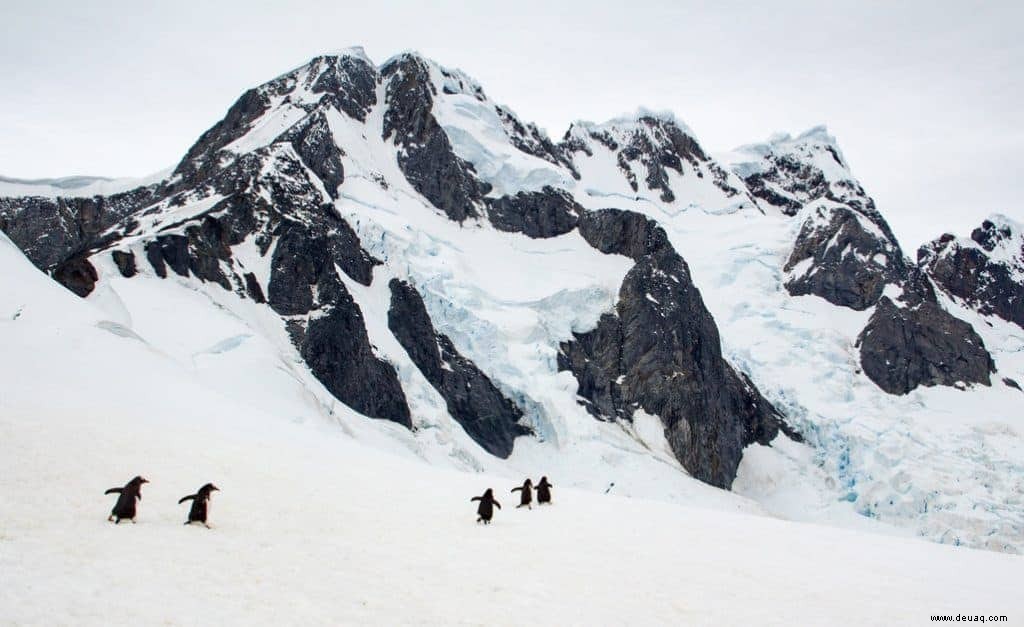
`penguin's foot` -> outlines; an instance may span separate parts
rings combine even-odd
[[[111,515],[109,516],[108,517],[108,522],[112,522],[114,521],[114,517],[115,516]]]
[[[212,528],[209,524],[204,522],[204,526],[208,529],[212,529]]]
[[[136,524],[136,521],[133,517],[131,520],[132,524]]]

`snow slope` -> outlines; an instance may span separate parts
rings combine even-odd
[[[1016,588],[1024,571],[1024,558],[734,513],[681,506],[570,489],[544,465],[529,469],[532,474],[548,473],[556,486],[554,507],[515,511],[509,490],[520,479],[491,473],[467,474],[410,460],[397,427],[392,454],[364,444],[368,433],[392,428],[381,420],[361,434],[341,415],[342,429],[318,419],[318,404],[297,394],[267,406],[241,404],[212,362],[230,355],[240,364],[259,353],[253,337],[217,343],[200,353],[163,351],[39,273],[0,235],[4,288],[0,293],[0,377],[21,385],[6,386],[0,400],[0,504],[0,621],[16,624],[202,623],[599,624],[825,623],[918,624],[934,613],[1004,614],[1018,620],[1024,609]],[[113,525],[104,520],[113,500],[101,492],[139,473],[147,477],[137,525]],[[182,525],[187,509],[175,501],[209,480],[219,485],[211,510],[212,530]],[[490,527],[476,526],[470,497],[492,486],[505,506]],[[276,385],[276,375],[262,368],[261,385]],[[148,329],[140,316],[131,320],[140,331]]]

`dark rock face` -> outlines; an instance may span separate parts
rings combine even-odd
[[[341,158],[343,154],[336,144],[323,111],[317,113],[304,119],[289,129],[280,139],[290,142],[302,160],[322,181],[328,194],[334,199],[338,199],[338,188],[344,180],[344,170]]]
[[[642,215],[618,210],[604,210],[585,214],[580,220],[580,233],[599,251],[628,255],[638,261],[622,283],[615,312],[602,316],[597,328],[560,345],[559,369],[572,371],[579,382],[579,392],[589,412],[601,419],[630,420],[636,407],[660,417],[673,452],[687,470],[698,479],[726,489],[732,484],[744,447],[753,442],[770,443],[782,426],[781,417],[744,375],[738,374],[722,357],[718,330],[692,281],[685,261],[675,252],[661,228]]]
[[[0,227],[37,267],[43,270],[51,270],[58,264],[118,236],[105,233],[114,227],[130,228],[132,213],[152,202],[155,194],[154,188],[140,188],[132,191],[106,197],[78,198],[46,198],[40,197],[0,198]]]
[[[368,416],[390,420],[411,428],[411,418],[405,396],[393,367],[375,356],[367,335],[362,313],[336,272],[330,235],[323,232],[311,231],[307,225],[289,220],[280,225],[280,234],[272,259],[268,301],[273,310],[287,319],[293,341],[313,373],[335,397],[354,409]],[[318,312],[316,316],[305,316],[312,311]]]
[[[126,252],[114,249],[111,253],[112,259],[117,267],[121,275],[126,278],[134,277],[137,272],[135,257],[134,253],[130,250]]]
[[[576,225],[578,217],[585,211],[567,192],[546,186],[539,192],[520,192],[513,196],[505,196],[499,199],[487,199],[489,221],[499,230],[522,233],[532,238],[547,238],[562,235],[571,231]]]
[[[886,284],[902,282],[907,272],[902,253],[894,238],[890,238],[865,216],[847,207],[818,207],[803,224],[791,254],[784,267],[785,272],[791,272],[804,262],[803,271],[790,276],[785,285],[789,293],[794,296],[813,294],[821,297],[836,305],[862,310],[876,304]]]
[[[247,91],[231,106],[223,119],[204,133],[190,149],[175,170],[174,175],[180,177],[182,189],[188,187],[213,174],[219,166],[219,153],[227,145],[246,134],[251,128],[253,123],[270,109],[270,95],[266,88],[255,88]]]
[[[461,222],[467,218],[480,216],[477,205],[492,187],[475,178],[473,166],[455,155],[447,135],[431,112],[435,89],[424,61],[413,55],[403,55],[382,67],[382,75],[387,83],[386,94],[387,109],[384,116],[383,139],[393,138],[394,143],[402,149],[398,158],[399,166],[412,186],[429,201],[444,212],[450,219]]]
[[[987,220],[971,233],[971,238],[977,246],[960,242],[951,235],[945,235],[918,250],[918,262],[942,290],[964,302],[983,314],[997,316],[1024,328],[1024,281],[1019,277],[1024,277],[1024,236],[1014,232],[1011,226]]]
[[[85,256],[78,256],[57,264],[52,277],[62,285],[80,297],[84,298],[93,291],[98,276],[94,267]]]
[[[753,173],[743,179],[752,195],[778,208],[787,215],[794,216],[809,199],[829,197],[831,193],[827,180],[821,170],[791,155],[785,154],[769,156],[770,167],[761,172]],[[775,190],[782,189],[784,194]]]
[[[699,161],[708,161],[707,157],[694,139],[680,130],[677,125],[651,117],[640,117],[639,122],[651,129],[653,138],[645,133],[634,133],[619,155],[627,161],[638,161],[643,164],[647,173],[646,182],[649,189],[661,191],[660,197],[663,202],[671,202],[675,200],[675,196],[669,185],[666,168],[674,170],[683,175],[682,160],[688,161],[696,167]]]
[[[516,436],[531,434],[531,430],[519,424],[523,414],[521,410],[501,393],[487,376],[480,371],[474,363],[460,354],[445,335],[436,333],[419,293],[407,283],[394,279],[390,283],[391,301],[388,317],[389,328],[426,378],[445,400],[449,412],[463,427],[471,438],[492,454],[505,459],[511,454]]]
[[[636,212],[613,209],[605,209],[598,211],[588,212],[580,218],[578,225],[580,233],[588,243],[602,253],[623,255],[640,262],[646,256],[672,249],[664,230],[652,220]]]
[[[868,323],[858,338],[861,363],[866,375],[881,388],[891,394],[906,394],[920,385],[930,386],[939,385],[951,386],[960,382],[990,385],[990,374],[995,372],[994,364],[981,339],[969,324],[951,315],[933,301],[922,300],[915,305],[899,306],[887,297],[882,297]]]
[[[1002,379],[1003,383],[1007,386],[1018,390],[1019,391],[1023,391],[1019,383],[1015,380],[1007,377]]]
[[[325,93],[320,102],[329,104],[356,120],[365,121],[366,115],[376,102],[376,87],[379,79],[376,69],[364,59],[349,55],[318,57],[312,61],[310,76],[317,76],[311,90],[315,93]]]

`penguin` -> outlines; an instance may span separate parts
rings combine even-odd
[[[105,491],[104,494],[120,494],[107,521],[112,521],[118,524],[123,519],[129,519],[134,525],[136,514],[136,499],[141,500],[141,485],[150,481],[140,476],[136,476],[123,487],[119,488],[111,488]]]
[[[471,497],[471,501],[481,501],[477,511],[478,515],[477,523],[482,522],[489,525],[493,515],[493,507],[495,506],[501,509],[501,504],[494,499],[492,489],[488,488],[482,496]]]
[[[521,492],[521,501],[517,508],[525,506],[532,510],[532,480],[528,477],[522,486],[513,489],[510,491],[514,494],[517,490]]]
[[[546,476],[542,476],[540,481],[536,487],[538,504],[551,504],[552,498],[550,489],[554,486],[549,483]]]
[[[216,486],[211,483],[207,483],[198,490],[196,494],[188,495],[182,498],[177,502],[180,504],[188,500],[193,500],[188,516],[188,520],[183,524],[188,525],[194,522],[199,522],[208,528],[211,528],[207,521],[209,507],[208,503],[211,497],[211,491],[220,491]]]

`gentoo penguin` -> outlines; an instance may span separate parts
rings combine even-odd
[[[220,491],[216,486],[211,483],[207,483],[198,490],[196,494],[186,496],[181,498],[178,503],[181,504],[188,500],[193,500],[188,516],[188,520],[183,524],[188,525],[194,522],[199,522],[210,528],[207,522],[209,507],[208,503],[211,497],[211,491]]]
[[[489,525],[493,515],[493,507],[496,506],[501,510],[501,505],[494,499],[492,489],[488,488],[482,496],[471,497],[471,501],[480,501],[477,512],[478,516],[477,523],[482,522]]]
[[[549,483],[546,476],[542,476],[541,480],[536,487],[538,504],[551,504],[551,489],[553,485]]]
[[[118,493],[119,497],[107,521],[114,521],[116,525],[123,519],[128,519],[135,523],[136,511],[136,499],[141,500],[141,486],[149,481],[137,475],[122,488],[111,488],[106,490],[104,494],[109,494]]]
[[[517,490],[521,492],[521,501],[517,508],[525,506],[532,510],[532,480],[528,477],[522,486],[513,489],[510,491],[514,494]]]

